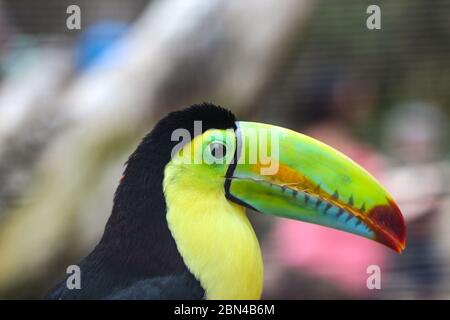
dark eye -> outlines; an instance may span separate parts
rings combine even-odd
[[[210,152],[213,157],[217,159],[221,159],[226,156],[227,150],[226,146],[222,143],[216,142],[214,142],[209,145]]]

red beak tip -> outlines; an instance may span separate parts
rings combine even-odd
[[[378,229],[377,236],[377,240],[391,248],[398,253],[401,254],[406,246],[406,227],[403,216],[397,204],[392,200],[388,199],[389,204],[377,206],[372,209],[369,214],[370,218],[374,222]]]

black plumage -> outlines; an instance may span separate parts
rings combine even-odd
[[[154,129],[144,138],[127,162],[124,176],[115,193],[113,209],[99,244],[79,265],[81,270],[81,289],[67,289],[65,279],[47,296],[51,299],[202,299],[205,292],[196,278],[190,273],[178,251],[174,240],[169,230],[166,218],[166,206],[163,191],[164,166],[170,161],[171,153],[178,141],[171,141],[171,135],[174,130],[180,128],[187,129],[194,137],[194,121],[202,121],[202,132],[212,128],[220,129],[235,128],[235,117],[230,111],[207,103],[192,106],[184,110],[173,112],[158,122]]]

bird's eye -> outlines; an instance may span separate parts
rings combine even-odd
[[[226,155],[227,151],[227,149],[226,145],[220,142],[213,142],[209,145],[209,149],[211,154],[215,159],[219,160],[223,159]]]

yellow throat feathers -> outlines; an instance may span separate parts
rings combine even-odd
[[[226,199],[223,185],[224,181],[209,181],[197,178],[194,170],[188,170],[184,165],[177,165],[170,162],[166,167],[163,185],[167,208],[167,219],[169,228],[175,240],[179,251],[191,273],[199,280],[206,293],[206,299],[260,299],[263,285],[263,267],[261,253],[257,238],[245,212],[244,208],[231,202]]]

